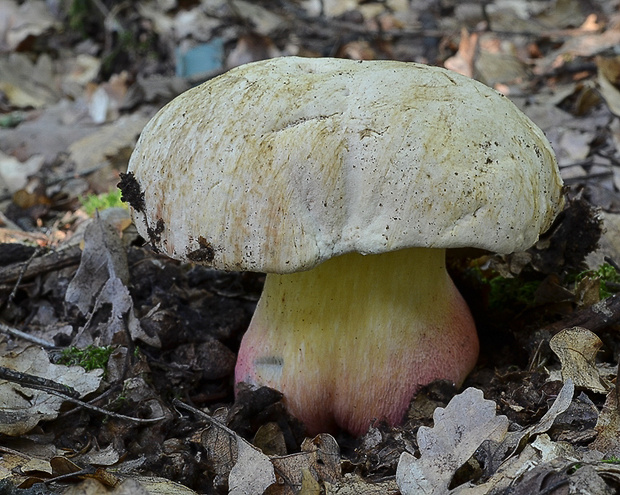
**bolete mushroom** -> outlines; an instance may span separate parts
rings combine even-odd
[[[438,378],[460,384],[476,363],[479,345],[472,316],[445,269],[446,248],[473,247],[504,254],[530,247],[549,226],[562,206],[562,185],[553,151],[541,130],[502,95],[480,83],[447,70],[412,63],[287,57],[243,65],[180,95],[157,114],[144,129],[131,159],[124,189],[133,183],[134,216],[139,232],[169,256],[222,269],[267,272],[263,293],[240,347],[235,381],[282,390],[287,407],[312,433],[343,428],[356,435],[365,432],[373,419],[399,424],[418,388]]]

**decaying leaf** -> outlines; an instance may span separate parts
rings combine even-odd
[[[134,313],[133,302],[126,286],[129,276],[126,253],[116,230],[108,223],[97,217],[86,229],[84,235],[84,248],[81,261],[77,271],[66,291],[65,300],[68,304],[76,306],[83,315],[89,315],[86,324],[80,328],[78,334],[74,340],[74,345],[82,347],[95,343],[99,345],[109,345],[117,342],[117,338],[124,339],[125,324],[133,340],[138,339],[157,348],[160,344],[158,336],[145,333]],[[103,316],[99,318],[93,317],[98,313]]]
[[[211,425],[201,434],[201,443],[207,452],[211,470],[215,476],[214,483],[223,486],[228,485],[229,493],[242,495],[266,492],[270,495],[291,495],[301,493],[320,493],[321,482],[335,483],[341,479],[340,450],[337,441],[329,434],[321,434],[311,439],[305,439],[301,446],[301,452],[283,456],[267,456],[218,420],[210,417]]]
[[[51,57],[42,54],[34,63],[26,54],[12,53],[8,57],[4,56],[0,57],[0,89],[13,106],[23,108],[31,107],[40,108],[58,101],[59,96],[53,83],[55,74]]]
[[[620,57],[616,56],[610,57],[598,56],[595,58],[598,71],[598,80],[600,92],[612,113],[616,115],[620,115],[620,89],[617,88],[620,81]]]
[[[397,468],[396,480],[403,495],[422,494],[483,495],[500,487],[507,488],[513,480],[545,458],[554,457],[547,452],[558,452],[542,439],[538,444],[528,444],[529,440],[549,430],[559,414],[565,411],[571,403],[574,392],[574,384],[569,379],[564,385],[553,404],[537,424],[518,432],[507,432],[508,422],[506,416],[495,416],[495,404],[483,398],[481,391],[471,388],[454,397],[445,409],[439,408],[434,413],[434,428],[421,427],[418,433],[418,439],[421,455],[420,460],[405,451],[402,455]],[[492,454],[488,454],[488,462],[495,462],[490,471],[493,475],[487,482],[480,485],[466,483],[451,490],[447,489],[454,474],[483,443],[495,445],[495,460]]]
[[[78,484],[70,487],[64,492],[64,495],[195,495],[196,492],[178,483],[163,478],[147,477],[136,477],[126,479],[111,489],[104,484],[95,479],[89,478]]]
[[[560,360],[562,377],[564,381],[571,379],[577,387],[582,387],[600,393],[606,393],[609,387],[602,379],[596,365],[596,355],[602,344],[598,336],[589,330],[581,327],[571,327],[563,330],[552,337],[549,344],[551,348]]]
[[[341,478],[340,455],[340,449],[335,439],[330,434],[320,434],[312,439],[306,438],[302,444],[300,453],[283,456],[272,457],[272,461],[281,483],[282,490],[276,493],[284,495],[299,493],[305,485],[307,491],[310,486],[322,481],[334,483]]]
[[[83,172],[94,168],[99,165],[107,163],[111,158],[121,153],[123,149],[132,147],[138,135],[148,120],[148,116],[139,113],[128,116],[123,116],[111,123],[100,126],[98,131],[70,144],[68,151],[70,155],[69,159],[74,163],[78,172]]]
[[[595,428],[598,433],[597,438],[590,444],[590,448],[597,450],[608,456],[620,457],[620,409],[617,388],[613,388],[609,393],[606,399],[605,404],[600,413]]]
[[[44,392],[23,387],[15,383],[0,381],[0,433],[15,436],[28,432],[42,420],[56,419],[64,398]],[[103,370],[99,369],[86,372],[82,367],[76,366],[69,367],[50,363],[47,353],[43,349],[36,347],[29,347],[21,351],[13,352],[0,352],[0,365],[13,370],[45,378],[70,387],[77,391],[82,396],[94,391],[99,387]]]
[[[504,416],[496,416],[496,406],[494,402],[485,400],[481,391],[474,388],[468,388],[462,393],[454,397],[445,408],[437,408],[433,414],[434,428],[420,427],[418,434],[418,441],[421,455],[419,459],[404,451],[398,464],[396,476],[397,483],[403,495],[434,494],[443,494],[448,492],[448,487],[455,471],[466,462],[486,439],[501,441],[508,430],[508,419]]]
[[[230,472],[229,477],[229,494],[236,495],[251,495],[257,493],[262,493],[271,485],[276,482],[274,468],[268,457],[249,443],[237,436],[237,441],[238,457],[235,465]]]
[[[139,492],[132,491],[132,487],[137,483],[150,495],[195,495],[196,492],[179,483],[163,478],[155,477],[138,476],[125,480],[117,489],[119,493],[114,495],[133,495]]]
[[[334,483],[325,482],[325,491],[326,495],[395,495],[400,493],[395,478],[374,482],[370,482],[353,473],[347,473],[341,480]]]
[[[84,249],[79,267],[66,292],[65,301],[70,304],[77,306],[81,313],[85,315],[92,309],[96,297],[108,280],[114,278],[119,278],[122,283],[127,283],[129,276],[126,254],[117,232],[108,223],[96,218],[86,227],[84,234]]]
[[[229,493],[233,493],[237,495],[243,495],[263,492],[276,481],[274,469],[269,458],[259,450],[215,418],[210,419],[211,426],[204,431],[201,438],[201,442],[211,461],[211,467],[217,477],[216,482],[223,483],[224,478],[228,480]]]
[[[521,446],[532,438],[548,431],[553,425],[557,417],[568,409],[572,401],[575,386],[570,378],[564,384],[554,402],[546,413],[542,417],[539,422],[521,431],[514,432],[510,432],[502,442],[504,446],[512,448],[512,454]]]
[[[6,154],[0,151],[0,194],[7,192],[12,194],[26,186],[29,177],[39,171],[42,166],[44,161],[44,157],[40,155],[35,155],[31,157],[23,163],[18,160],[14,157]]]
[[[40,0],[27,0],[24,2],[9,1],[3,3],[0,13],[4,19],[0,24],[0,50],[5,51],[11,51],[17,48],[23,41],[32,36],[39,36],[59,23],[58,22],[47,7],[45,2]]]

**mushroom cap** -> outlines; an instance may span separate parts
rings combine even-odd
[[[221,269],[284,273],[310,269],[328,258],[349,252],[378,253],[410,247],[444,248],[473,247],[504,253],[529,248],[549,226],[562,206],[562,183],[552,148],[541,130],[501,94],[478,82],[445,69],[404,62],[285,57],[243,65],[186,92],[161,109],[144,129],[128,165],[144,195],[144,206],[133,212],[139,232],[170,257],[201,263]]]

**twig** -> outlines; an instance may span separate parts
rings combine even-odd
[[[59,393],[67,397],[78,398],[80,394],[73,388],[42,377],[13,370],[5,367],[0,366],[0,379],[20,384],[25,387],[43,391],[47,393]]]
[[[23,262],[0,268],[0,285],[11,284],[15,283],[21,278],[26,280],[45,273],[75,265],[79,263],[81,256],[81,250],[79,246],[75,245],[64,249],[52,252],[34,259],[30,262]],[[27,265],[26,270],[22,273],[23,265]]]
[[[13,230],[21,231],[22,229],[15,223],[7,217],[4,213],[0,211],[0,222],[1,222],[9,228]]]
[[[35,258],[41,253],[42,249],[39,245],[33,252],[29,259],[24,262],[19,274],[18,278],[14,285],[13,289],[8,298],[7,302],[12,302],[14,298],[21,283],[23,277],[29,265],[33,260]]]
[[[57,346],[53,343],[48,341],[34,336],[4,324],[0,322],[0,331],[10,335],[33,343],[45,348],[54,348]]]
[[[54,395],[79,406],[107,416],[132,422],[142,424],[148,424],[158,422],[166,418],[165,417],[149,418],[137,418],[109,411],[78,399],[79,393],[71,387],[53,381],[45,378],[9,369],[4,367],[0,367],[0,378],[20,385],[28,388],[42,391],[51,395]]]
[[[75,399],[53,391],[46,391],[46,392],[63,398],[69,402],[73,403],[79,406],[107,416],[140,424],[149,424],[159,422],[167,418],[163,416],[152,418],[139,418],[128,416],[110,411],[93,405],[78,399]]]
[[[189,405],[184,403],[177,399],[172,399],[172,405],[179,409],[183,409],[190,412],[195,415],[206,420],[210,424],[222,430],[231,436],[237,438],[238,436],[235,432],[216,419],[204,412]]]
[[[581,326],[595,332],[616,323],[620,322],[620,294],[614,294],[609,297],[585,309],[578,311],[559,321],[542,328],[554,334],[566,328],[577,326]]]

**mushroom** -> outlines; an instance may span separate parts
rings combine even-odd
[[[549,226],[563,205],[562,184],[554,154],[542,131],[502,95],[480,83],[447,70],[414,63],[285,57],[243,65],[180,95],[157,114],[145,128],[132,155],[125,181],[139,232],[170,257],[223,269],[267,272],[264,289],[239,351],[234,380],[279,389],[290,412],[305,423],[310,434],[342,428],[356,435],[364,433],[374,419],[400,423],[411,400],[420,387],[438,378],[460,385],[476,363],[479,346],[474,322],[467,306],[445,269],[445,249],[470,246],[504,254],[530,247]]]

